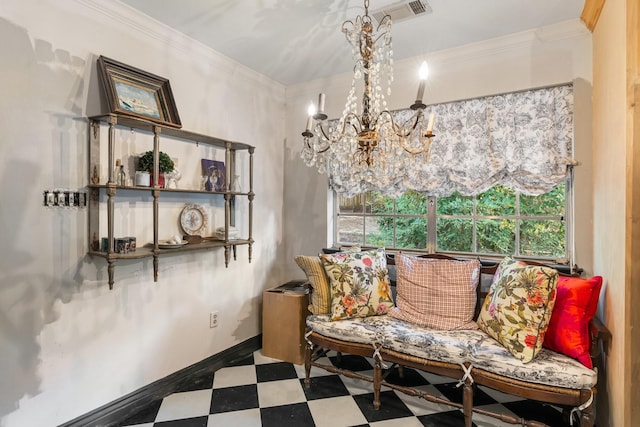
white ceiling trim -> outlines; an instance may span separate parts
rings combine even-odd
[[[590,33],[579,19],[574,19],[533,30],[529,30],[465,45],[423,55],[419,57],[433,64],[438,63],[442,69],[448,64],[453,64],[478,59],[487,58],[533,47],[542,42],[546,43],[574,38],[578,39],[586,37],[590,37]],[[350,83],[351,71],[337,75],[329,79],[323,78],[287,86],[287,95],[295,97],[299,95],[306,95],[309,86],[321,86],[328,90],[343,87],[345,81]],[[417,56],[395,61],[394,68],[400,68],[407,62],[411,66],[415,65]],[[344,75],[344,79],[336,78]]]
[[[556,41],[565,40],[571,38],[582,38],[590,34],[579,19],[574,19],[551,25],[547,27],[538,28],[469,44],[445,50],[431,53],[424,56],[430,61],[436,61],[443,64],[448,63],[471,59],[480,59],[484,57],[490,57],[517,50],[531,48],[542,42],[546,43]]]
[[[136,32],[154,42],[159,42],[164,46],[168,46],[189,57],[197,56],[211,60],[214,66],[221,68],[231,73],[240,73],[243,77],[260,83],[264,83],[285,88],[282,84],[228,57],[198,41],[176,30],[169,26],[154,19],[134,8],[119,1],[83,0],[74,0],[79,4],[101,16],[106,17],[116,23]]]

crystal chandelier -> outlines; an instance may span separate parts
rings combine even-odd
[[[364,0],[365,13],[354,21],[348,20],[343,23],[342,30],[351,46],[355,64],[351,87],[341,118],[335,121],[327,121],[324,93],[320,93],[317,106],[310,104],[306,129],[302,134],[304,141],[301,156],[307,166],[316,166],[321,173],[327,173],[331,183],[337,191],[351,196],[369,190],[383,190],[388,194],[389,188],[399,184],[415,167],[417,162],[423,164],[428,162],[433,135],[434,113],[426,120],[424,111],[426,106],[422,101],[428,69],[425,61],[420,70],[420,81],[416,100],[410,107],[410,115],[388,111],[385,95],[390,95],[393,78],[393,55],[391,35],[391,16],[385,16],[374,32],[374,24],[368,13],[369,1]],[[356,94],[356,86],[363,88],[361,100]],[[358,115],[359,104],[363,108]]]

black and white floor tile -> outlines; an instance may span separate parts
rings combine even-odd
[[[363,381],[341,377],[316,368],[312,368],[312,384],[309,390],[304,387],[304,367],[265,357],[257,350],[254,354],[239,362],[210,374],[195,378],[188,386],[150,405],[139,413],[117,424],[120,427],[307,427],[426,427],[456,427],[464,425],[462,413],[454,408],[429,402],[384,388],[381,394],[381,408],[376,411],[372,406],[371,384]],[[539,421],[553,427],[565,427],[560,411],[555,407],[511,396],[480,386],[475,393],[475,406]],[[461,402],[461,391],[451,379],[413,370],[406,368],[404,378],[390,375],[387,380],[429,391],[447,400]],[[344,355],[338,365],[361,372],[372,371],[371,361],[361,357]],[[509,426],[493,418],[474,414],[474,426],[480,427]],[[328,356],[331,363],[338,366],[337,358]]]

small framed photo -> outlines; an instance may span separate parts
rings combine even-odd
[[[120,113],[147,120],[164,125],[177,128],[182,127],[168,79],[150,73],[100,55],[98,59],[98,70],[109,106],[112,113]]]
[[[207,159],[202,159],[201,161],[204,184],[204,189],[208,191],[223,192],[227,190],[225,162]]]

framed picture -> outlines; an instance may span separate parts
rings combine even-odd
[[[201,159],[202,173],[204,185],[204,189],[207,191],[211,191],[222,192],[226,191],[226,171],[224,162],[206,159]]]
[[[168,79],[150,73],[127,65],[101,55],[97,60],[98,70],[111,112],[124,114],[158,123],[163,125],[180,128],[181,124],[171,89]]]

